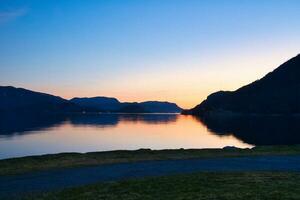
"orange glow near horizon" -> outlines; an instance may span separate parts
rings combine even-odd
[[[160,101],[167,101],[176,103],[181,107],[185,109],[192,108],[202,102],[211,93],[221,90],[226,90],[233,91],[244,85],[248,84],[262,77],[287,60],[288,55],[274,55],[276,56],[253,58],[251,56],[241,57],[239,61],[236,57],[234,62],[231,61],[235,58],[230,57],[208,63],[200,63],[196,65],[184,62],[174,63],[174,69],[171,74],[167,68],[164,68],[158,73],[152,71],[147,68],[143,74],[139,73],[133,74],[129,77],[113,77],[104,85],[101,80],[92,82],[79,81],[75,84],[58,85],[56,82],[51,84],[47,83],[38,85],[40,86],[32,85],[25,86],[25,88],[48,93],[68,99],[75,97],[90,97],[101,96],[114,97],[123,102],[138,102],[155,100]],[[201,67],[205,65],[211,66],[209,69]],[[185,69],[184,65],[189,65],[189,70]],[[221,71],[219,66],[223,66]],[[256,68],[251,67],[256,65]]]

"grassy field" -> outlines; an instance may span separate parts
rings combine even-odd
[[[264,147],[256,147],[252,149],[194,149],[186,150],[182,149],[174,150],[150,150],[122,151],[99,152],[80,154],[82,153],[67,153],[38,156],[34,156],[19,158],[0,160],[0,175],[4,175],[17,174],[34,171],[60,168],[64,168],[86,166],[106,164],[142,161],[149,160],[158,160],[181,159],[204,158],[230,157],[247,156],[270,155],[287,155],[300,154],[300,146],[268,146]]]
[[[31,199],[48,200],[77,200],[81,199],[88,200],[140,200],[234,200],[266,200],[270,199],[275,200],[293,200],[300,199],[300,174],[296,173],[289,173],[251,172],[246,173],[200,173],[185,175],[181,175],[141,179],[131,180],[116,182],[97,184],[74,188],[56,192],[43,194],[26,198],[27,200]]]

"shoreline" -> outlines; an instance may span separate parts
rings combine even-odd
[[[148,149],[130,150],[109,151],[82,153],[63,153],[21,157],[4,159],[0,160],[0,176],[9,175],[22,174],[35,171],[40,171],[56,169],[73,168],[89,166],[94,166],[110,164],[125,163],[130,163],[142,161],[152,161],[171,160],[194,159],[217,158],[244,157],[242,156],[258,156],[281,155],[300,155],[300,145],[292,145],[290,146],[260,146],[249,149],[249,148],[242,149],[233,147],[228,147],[217,149],[177,149],[155,150]]]

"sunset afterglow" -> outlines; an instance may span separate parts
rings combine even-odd
[[[190,108],[198,104],[212,92],[220,90],[232,90],[259,78],[299,52],[300,40],[299,11],[300,1],[236,1],[189,1],[178,0],[154,1],[98,1],[94,0],[82,2],[78,0],[70,1],[0,1],[0,84],[27,88],[68,98],[78,97],[106,96],[115,97],[122,101],[134,101],[157,100],[175,102],[184,108]]]

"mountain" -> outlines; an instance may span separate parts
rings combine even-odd
[[[105,97],[99,97],[83,98],[79,98],[77,97],[70,100],[71,102],[76,104],[80,106],[86,107],[100,109],[98,110],[113,111],[118,110],[122,107],[120,102],[115,98]]]
[[[122,103],[122,105],[120,109],[115,112],[122,113],[149,113],[149,111],[145,110],[145,108],[139,103]]]
[[[134,102],[134,103],[127,102],[123,103],[119,102],[116,98],[103,97],[81,98],[74,98],[70,100],[67,100],[60,97],[38,92],[33,91],[21,88],[17,88],[10,86],[0,86],[0,113],[62,113],[85,112],[111,112],[134,113],[177,113],[183,110],[173,103],[165,102],[152,101],[139,103]]]
[[[148,101],[139,103],[146,111],[153,113],[178,113],[182,111],[183,110],[174,103],[167,102],[151,101]]]
[[[148,101],[139,103],[135,102],[121,102],[116,99],[117,98],[102,97],[80,98],[77,97],[70,100],[71,102],[76,104],[80,106],[83,106],[91,108],[91,109],[96,108],[101,110],[105,112],[112,112],[133,113],[178,113],[182,111],[183,110],[174,103],[166,102],[152,101]]]
[[[193,109],[184,111],[183,114],[204,115],[232,113],[245,114],[296,114],[300,113],[300,53],[299,55],[289,60],[273,71],[269,73],[261,79],[243,87],[242,87],[235,91],[219,91],[208,96],[207,99]]]
[[[55,96],[43,93],[37,92],[32,91],[21,88],[17,88],[9,86],[0,86],[0,112],[19,112],[17,113],[24,112],[36,113],[47,112],[76,112],[81,111],[81,108],[74,104],[60,97]]]

